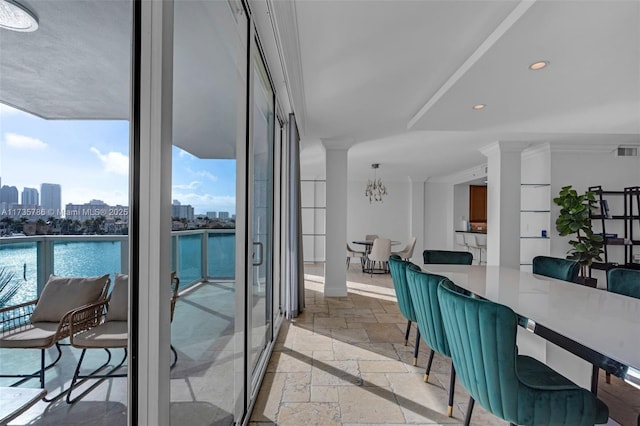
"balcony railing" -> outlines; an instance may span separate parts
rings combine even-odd
[[[0,237],[0,268],[5,268],[14,273],[14,279],[24,282],[14,300],[22,301],[31,300],[40,293],[50,274],[73,276],[87,276],[128,272],[128,235],[84,235],[80,236],[62,235],[42,235],[38,236]],[[205,229],[200,230],[172,232],[172,269],[176,271],[180,278],[181,288],[185,288],[202,281],[211,280],[233,280],[235,271],[235,229]]]

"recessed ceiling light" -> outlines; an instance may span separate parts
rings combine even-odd
[[[475,106],[474,104],[472,108],[475,110],[481,110],[485,108],[487,106],[484,104],[476,104]]]
[[[0,28],[4,28],[10,30],[22,32],[32,32],[38,30],[38,21],[34,14],[24,7],[12,0],[0,0]]]
[[[549,61],[537,61],[539,62],[532,63],[529,67],[530,70],[540,70],[548,66],[549,65]]]

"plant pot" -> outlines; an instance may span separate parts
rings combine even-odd
[[[576,283],[590,287],[595,288],[597,287],[597,280],[596,278],[588,277],[582,277],[580,276],[576,278]]]

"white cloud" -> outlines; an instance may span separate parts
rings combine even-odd
[[[90,149],[100,160],[104,166],[104,170],[109,173],[113,173],[121,175],[128,175],[129,169],[129,157],[119,152],[109,152],[103,155],[96,147],[91,147]]]
[[[41,140],[36,138],[31,137],[14,133],[5,133],[5,141],[6,145],[14,148],[21,149],[30,149],[41,150],[47,148],[47,144]]]
[[[197,181],[193,181],[188,184],[176,184],[172,186],[173,190],[193,190],[198,188],[201,184],[201,182]]]
[[[218,181],[218,177],[207,171],[203,170],[196,171],[189,167],[187,167],[186,170],[188,173],[194,176],[205,178],[213,182],[217,182]]]

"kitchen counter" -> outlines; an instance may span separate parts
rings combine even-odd
[[[485,234],[485,236],[487,232],[485,231],[469,231],[455,230],[455,232],[465,233],[480,234]]]

